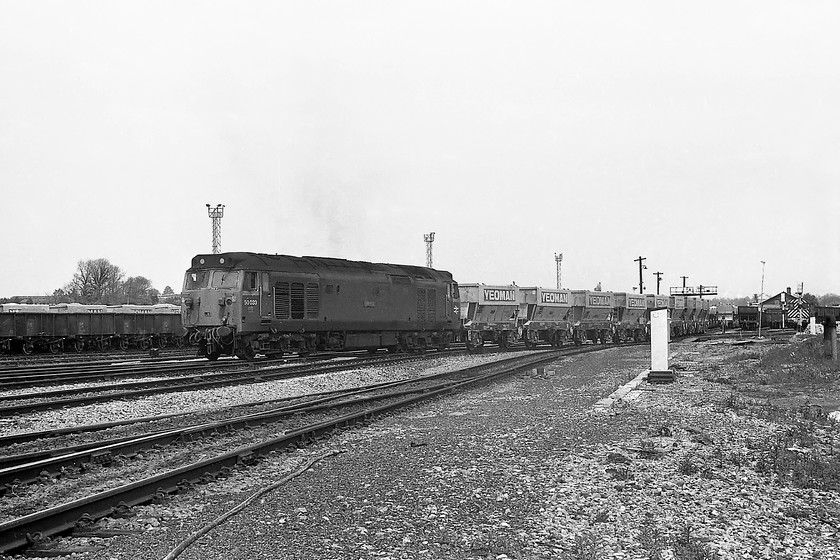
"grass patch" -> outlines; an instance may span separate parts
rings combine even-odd
[[[720,378],[715,376],[719,370],[709,369],[705,376],[712,381],[725,381],[730,384],[734,381],[752,382],[764,385],[776,385],[800,383],[817,384],[827,384],[840,380],[840,365],[825,357],[822,338],[815,336],[808,336],[804,338],[798,337],[788,344],[769,345],[762,348],[753,348],[740,352],[725,361],[736,365],[734,378]]]
[[[796,341],[791,344],[777,346],[769,348],[758,361],[757,368],[759,374],[766,377],[766,382],[770,384],[792,383],[805,381],[811,383],[827,383],[840,380],[840,366],[824,356],[822,339],[818,337],[808,337]]]
[[[747,441],[748,452],[733,451],[727,456],[719,455],[718,460],[720,466],[727,463],[740,468],[752,466],[756,472],[769,476],[779,484],[826,490],[840,490],[840,424],[830,420],[821,406],[808,404],[792,407],[775,407],[765,400],[748,398],[733,392],[723,400],[722,405],[742,415],[747,414],[768,420],[780,426],[773,438],[752,438]],[[677,469],[684,474],[691,474],[696,467],[681,463]]]

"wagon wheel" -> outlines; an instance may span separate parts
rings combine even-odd
[[[102,352],[106,351],[109,347],[110,345],[107,340],[101,339],[96,341],[96,349],[101,352]]]
[[[508,346],[507,333],[503,332],[499,335],[498,341],[498,345],[501,350],[504,350],[508,348]]]
[[[49,344],[49,352],[53,354],[59,353],[62,349],[62,345],[61,341],[54,341]]]
[[[184,338],[179,336],[175,338],[175,346],[178,348],[182,348],[184,345]]]
[[[151,347],[151,343],[149,339],[147,338],[142,338],[139,344],[141,350],[147,350]]]
[[[207,359],[211,361],[216,361],[219,357],[221,354],[221,350],[217,350],[206,354]]]
[[[84,349],[84,341],[80,339],[75,339],[73,342],[73,350],[78,353],[81,353]]]
[[[23,344],[21,348],[23,354],[28,355],[32,354],[34,350],[34,343],[28,340],[23,342]]]
[[[127,350],[129,346],[129,342],[127,338],[121,337],[118,342],[120,350],[125,351]]]
[[[161,337],[157,337],[158,341],[158,343],[157,347],[162,349],[166,347],[167,345],[166,339],[164,337],[160,336]]]
[[[526,330],[526,331],[523,332],[523,337],[525,344],[526,348],[532,349],[531,348],[536,348],[536,342],[532,340],[530,336],[530,332]]]

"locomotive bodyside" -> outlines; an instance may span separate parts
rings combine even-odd
[[[443,348],[452,342],[460,324],[457,285],[448,272],[421,267],[352,261],[340,259],[247,253],[196,255],[186,273],[182,301],[182,324],[211,360],[224,353],[250,358],[257,352],[270,353],[296,352],[304,354],[314,350],[397,349],[411,350],[429,347]]]

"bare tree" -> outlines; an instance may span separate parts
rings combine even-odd
[[[112,303],[117,300],[121,291],[121,282],[124,274],[119,267],[110,263],[107,259],[101,258],[78,262],[76,271],[71,282],[65,287],[65,291],[78,301],[85,303]]]
[[[151,280],[141,276],[129,277],[122,283],[122,303],[127,303],[145,305],[154,304],[158,302],[159,294],[157,290],[153,288]]]

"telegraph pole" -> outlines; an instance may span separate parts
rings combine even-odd
[[[660,296],[660,286],[661,278],[664,274],[661,272],[655,272],[653,273],[657,278],[657,283],[656,294]]]
[[[686,278],[687,280],[688,276],[681,276],[683,282],[682,287],[685,288],[686,286]]]
[[[208,214],[212,221],[212,253],[215,254],[219,253],[221,242],[221,222],[224,212],[224,204],[218,204],[214,207],[211,207],[210,204],[206,204]]]
[[[561,287],[561,265],[563,257],[563,253],[555,253],[556,269],[556,283],[558,291]]]
[[[643,265],[643,261],[647,259],[639,255],[638,259],[634,259],[634,262],[639,262],[639,293],[642,294],[644,293],[643,282],[643,277],[642,272],[644,267],[645,270],[647,267]]]
[[[424,234],[424,240],[426,244],[426,249],[427,265],[428,269],[433,267],[432,250],[432,245],[434,241],[435,232],[431,232],[428,234]]]

